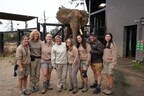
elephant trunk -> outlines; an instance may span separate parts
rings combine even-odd
[[[76,44],[77,37],[79,29],[80,29],[78,25],[76,26],[72,26],[70,25],[72,32],[73,39],[75,44]]]

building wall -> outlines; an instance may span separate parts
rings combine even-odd
[[[124,26],[137,25],[138,21],[142,17],[144,17],[144,0],[106,0],[106,18],[107,32],[109,32],[113,34],[114,40],[116,43],[118,47],[118,52],[119,56],[123,56],[124,54],[123,55],[124,49],[124,44],[125,40],[124,35]]]

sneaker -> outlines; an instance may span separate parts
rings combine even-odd
[[[104,93],[105,93],[110,89],[107,88],[102,91]]]
[[[113,90],[109,89],[106,90],[102,92],[105,93],[103,94],[109,95],[113,94]]]
[[[100,88],[96,88],[96,90],[94,90],[93,94],[97,94],[100,93],[101,89]]]
[[[92,88],[96,88],[98,86],[96,85],[98,84],[94,83],[89,87]]]
[[[82,92],[84,92],[88,91],[88,88],[84,87],[82,90]]]

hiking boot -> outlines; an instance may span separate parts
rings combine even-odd
[[[79,89],[83,89],[84,87],[84,82],[82,82],[81,87],[80,85]]]
[[[19,94],[19,96],[26,96],[24,93],[24,91],[21,91]]]
[[[62,86],[63,90],[67,90],[67,89],[66,85],[64,85]]]
[[[53,89],[52,85],[51,87],[49,83],[49,87],[48,85],[47,88],[48,90],[52,90]]]
[[[93,94],[97,94],[100,93],[101,89],[97,87],[96,88],[93,93]]]
[[[57,88],[57,91],[60,92],[62,91],[62,88]]]
[[[31,93],[34,93],[35,92],[35,88],[33,87],[30,89]]]
[[[25,95],[30,95],[30,92],[28,90],[24,89],[23,91]]]
[[[88,91],[88,87],[87,83],[84,83],[84,89],[83,87],[82,92],[84,92]]]
[[[46,92],[46,88],[42,88],[41,93],[41,94],[45,94]]]
[[[31,90],[30,88],[31,93],[34,93],[40,90],[37,88],[32,87]]]
[[[73,94],[76,94],[78,92],[78,88],[76,86],[72,91]]]
[[[69,91],[72,91],[74,89],[72,85],[69,87]]]
[[[39,90],[39,88],[37,86],[35,89],[35,92],[38,92]]]
[[[48,90],[52,90],[53,89],[50,85],[50,81],[48,79],[46,82],[46,86]]]
[[[47,81],[45,82],[43,82],[43,87],[41,91],[42,94],[45,94],[46,93],[47,85]]]
[[[89,87],[92,88],[96,88],[98,86],[96,85],[98,84],[94,83]]]

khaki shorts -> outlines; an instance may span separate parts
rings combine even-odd
[[[103,73],[108,74],[113,74],[113,66],[111,62],[106,62],[108,63],[104,62],[103,66],[104,64]]]
[[[26,65],[28,66],[23,66],[23,71],[21,71],[23,72],[19,71],[19,66],[16,72],[18,77],[21,78],[25,77],[23,76],[28,76],[30,73],[30,66]]]
[[[53,67],[52,66],[50,62],[48,62],[50,63],[45,62],[41,63],[41,69],[53,70],[52,69]]]
[[[81,60],[80,63],[80,68],[82,68],[87,67],[85,66],[87,61]]]
[[[101,72],[103,67],[103,64],[101,63],[93,63],[91,64],[91,68],[93,71],[97,71]]]

